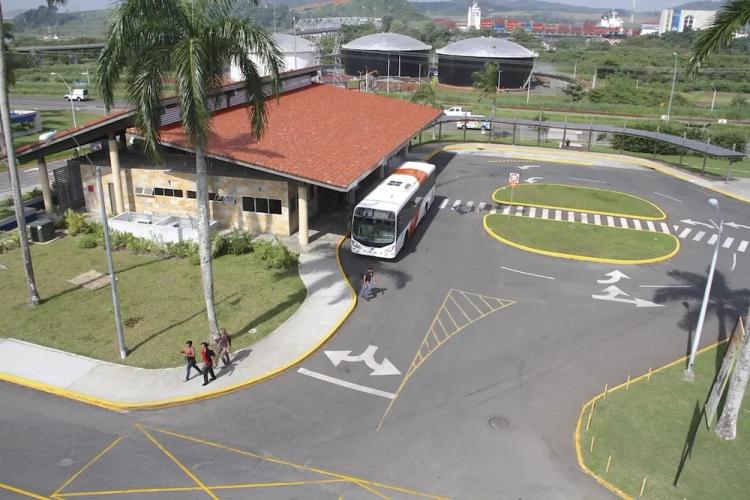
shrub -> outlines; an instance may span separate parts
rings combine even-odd
[[[299,255],[291,251],[284,245],[276,241],[269,241],[256,241],[254,244],[255,251],[259,258],[264,261],[268,268],[277,270],[286,271],[297,268]]]
[[[253,251],[253,245],[251,235],[246,232],[236,230],[223,235],[216,235],[212,241],[212,257],[215,258],[225,255],[242,255]]]
[[[92,234],[85,234],[77,238],[76,243],[77,247],[81,249],[87,249],[96,248],[99,243],[96,236]]]
[[[5,253],[13,249],[20,247],[20,237],[17,231],[11,232],[0,232],[0,253]]]
[[[84,214],[79,213],[75,212],[71,209],[68,209],[65,213],[65,224],[67,228],[68,234],[75,236],[84,232],[87,230],[89,223],[86,219]]]

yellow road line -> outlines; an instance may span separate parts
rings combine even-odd
[[[509,205],[517,205],[541,208],[555,209],[568,211],[581,212],[596,214],[656,221],[666,219],[666,214],[661,208],[652,202],[639,196],[609,189],[598,188],[561,184],[545,183],[536,184],[529,184],[514,189],[533,189],[528,186],[538,186],[542,185],[564,187],[572,187],[577,189],[610,192],[637,199],[646,203],[657,209],[661,215],[657,217],[639,215],[635,214],[626,214],[620,213],[578,208],[574,208],[552,205],[526,203],[515,200],[514,201],[498,199],[498,193],[507,189],[506,187],[498,188],[493,194],[493,200],[498,203]]]
[[[421,365],[435,352],[441,347],[451,338],[470,325],[501,309],[505,308],[517,302],[515,301],[504,301],[499,301],[499,306],[494,308],[488,305],[490,310],[486,313],[484,313],[474,320],[469,320],[469,322],[449,334],[444,341],[438,344],[435,349],[429,350],[426,355],[421,356],[421,349],[427,340],[431,330],[428,330],[418,348],[409,368],[403,378],[398,388],[395,392],[395,397],[391,399],[387,407],[376,428],[377,432],[381,429],[385,419],[408,381]],[[443,309],[447,311],[446,302],[453,292],[462,293],[462,291],[451,288],[448,292],[435,317],[436,319]],[[435,324],[435,318],[430,328]]]
[[[658,234],[664,234],[672,237],[675,242],[675,247],[670,253],[657,257],[645,259],[613,259],[596,257],[552,251],[529,246],[516,242],[498,234],[488,225],[487,221],[491,214],[488,214],[483,217],[483,225],[489,236],[507,245],[526,251],[537,254],[574,260],[587,261],[600,263],[638,265],[639,264],[647,264],[659,262],[669,259],[678,253],[681,247],[680,240],[671,233],[655,233]],[[616,230],[623,231],[641,231],[631,228],[616,228]],[[548,220],[549,223],[564,223],[575,224],[567,221]],[[591,226],[594,227],[609,227],[607,226]]]
[[[209,490],[203,482],[184,465],[170,452],[162,445],[140,424],[135,424],[136,427],[158,448],[171,460],[213,500],[218,500],[215,494]]]
[[[472,320],[464,310],[458,303],[453,296],[449,294],[450,298],[450,299],[456,306],[462,314],[466,317],[467,321],[472,322]]]
[[[456,329],[460,328],[450,312],[445,304],[440,309],[445,311],[445,312],[449,317],[449,318],[453,323]],[[456,331],[457,330],[452,330],[451,335]]]
[[[348,309],[322,339],[314,346],[294,360],[284,366],[273,369],[252,379],[211,392],[202,393],[191,396],[167,399],[145,403],[121,403],[80,393],[27,378],[6,373],[0,371],[0,381],[6,382],[84,403],[112,411],[135,410],[140,410],[171,407],[199,401],[206,400],[229,394],[275,377],[290,368],[302,362],[315,352],[332,337],[349,317],[357,305],[357,294],[348,279],[342,267],[340,255],[341,247],[349,236],[345,234],[339,241],[337,245],[336,258],[338,267],[341,275],[350,290],[352,301]]]
[[[4,483],[0,483],[0,489],[12,492],[19,495],[40,500],[49,500],[48,498],[26,490],[9,485]]]
[[[199,486],[188,486],[186,487],[166,487],[144,488],[133,488],[113,490],[92,491],[72,492],[58,495],[62,497],[106,496],[145,493],[159,493],[178,492],[203,491]],[[325,480],[299,481],[277,482],[251,483],[226,484],[220,485],[207,485],[208,490],[225,490],[244,489],[267,488],[320,484],[347,483],[350,481],[343,479],[327,479]]]
[[[61,491],[71,483],[78,477],[87,469],[102,457],[106,453],[120,442],[125,436],[120,436],[113,441],[96,455],[87,463],[84,466],[71,476],[54,491],[51,495],[53,497],[57,496]]]
[[[482,314],[482,312],[471,300],[468,296],[466,292],[460,292],[465,299],[475,308],[480,315]]]
[[[354,485],[355,484],[375,495],[386,500],[390,499],[391,498],[386,495],[385,495],[364,483],[362,482],[354,482]]]
[[[440,499],[445,497],[423,493],[415,490],[402,487],[371,481],[360,477],[343,474],[315,467],[306,466],[283,460],[276,457],[259,455],[252,452],[235,448],[219,443],[181,434],[161,428],[147,427],[156,432],[219,449],[277,464],[284,465],[294,468],[327,476],[345,480],[352,483],[365,483],[378,487],[422,497]]]

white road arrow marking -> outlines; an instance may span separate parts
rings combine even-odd
[[[724,223],[725,226],[728,226],[736,229],[739,228],[750,229],[750,226],[749,226],[738,224],[734,222],[730,222],[728,223]]]
[[[637,308],[646,307],[664,307],[663,305],[654,303],[643,299],[635,298],[620,298],[619,296],[622,295],[629,297],[629,295],[614,285],[601,290],[607,294],[605,295],[592,295],[592,298],[599,300],[603,300],[624,303],[635,305]]]
[[[541,177],[530,177],[524,180],[527,181],[525,182],[532,184],[540,181],[544,179]]]
[[[393,375],[397,375],[402,373],[385,357],[381,363],[377,363],[373,357],[378,347],[373,345],[369,345],[362,354],[355,356],[350,355],[351,351],[323,351],[332,363],[336,367],[343,361],[354,363],[357,362],[363,362],[373,371],[369,374],[372,376]]]
[[[709,224],[702,222],[698,221],[694,221],[690,219],[685,219],[680,221],[682,222],[689,225],[700,225],[708,228],[713,229],[713,226]]]
[[[525,165],[517,167],[521,169],[521,170],[525,170],[533,168],[540,168],[540,166],[538,165]]]
[[[607,280],[597,280],[598,283],[603,284],[612,284],[617,282],[624,278],[625,279],[630,279],[628,276],[618,270],[616,270],[605,274],[605,276],[609,276],[611,278]],[[608,287],[611,288],[617,288],[615,287]]]

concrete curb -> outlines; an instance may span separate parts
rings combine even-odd
[[[318,339],[314,345],[299,357],[283,365],[273,369],[263,374],[233,385],[214,391],[176,398],[134,403],[123,403],[93,396],[45,383],[25,377],[11,374],[0,371],[0,380],[88,404],[110,410],[117,411],[140,410],[162,408],[180,405],[214,398],[231,393],[271,378],[300,363],[320,348],[341,326],[351,314],[357,304],[357,296],[342,267],[340,253],[341,247],[348,237],[347,235],[340,238],[336,246],[336,259],[338,270],[350,293],[350,304],[346,311],[324,335]],[[303,302],[298,311],[305,307]]]

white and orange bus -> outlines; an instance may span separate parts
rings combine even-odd
[[[405,162],[371,192],[355,207],[352,225],[351,249],[354,254],[394,259],[433,203],[435,191],[435,165],[419,162]]]

